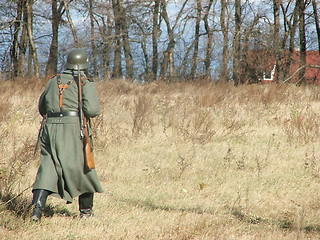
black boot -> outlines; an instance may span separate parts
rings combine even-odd
[[[31,219],[36,222],[40,220],[42,215],[42,210],[44,209],[47,198],[49,194],[49,191],[41,189],[38,189],[33,191],[33,196],[32,205],[34,205],[34,208],[32,214]]]
[[[85,193],[79,196],[79,204],[80,218],[84,218],[85,219],[89,217],[93,216],[93,210],[92,212],[93,204],[93,200],[94,194],[92,193]]]

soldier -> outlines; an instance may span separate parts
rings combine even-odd
[[[93,198],[95,192],[104,192],[98,179],[95,169],[88,170],[85,165],[84,161],[83,144],[81,137],[80,121],[79,114],[79,106],[83,106],[83,113],[88,118],[96,117],[100,112],[100,106],[95,83],[86,77],[85,73],[89,65],[87,54],[84,50],[75,48],[71,50],[67,56],[66,69],[63,73],[52,78],[48,82],[45,90],[40,97],[38,106],[40,114],[46,119],[40,136],[41,148],[41,154],[40,165],[33,188],[33,199],[32,203],[34,207],[32,214],[32,221],[39,221],[48,196],[50,195],[58,197],[67,201],[67,203],[71,203],[74,197],[78,196],[79,204],[80,217],[85,218],[92,216]],[[79,72],[82,85],[82,104],[79,104],[78,85],[78,76]]]

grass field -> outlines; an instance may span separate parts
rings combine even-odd
[[[105,192],[95,195],[94,207],[95,217],[85,220],[78,218],[78,202],[68,205],[60,199],[49,197],[42,222],[37,224],[30,221],[31,188],[39,162],[39,152],[32,156],[41,119],[37,111],[37,102],[46,82],[38,80],[1,81],[0,100],[0,152],[0,239],[172,239],[176,240],[197,239],[320,239],[320,89],[314,86],[274,85],[249,85],[236,87],[227,83],[172,83],[158,82],[142,85],[121,81],[97,82],[103,114],[93,120],[97,171]]]

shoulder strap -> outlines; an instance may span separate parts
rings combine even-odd
[[[63,101],[63,94],[66,88],[68,88],[74,81],[75,80],[70,80],[66,83],[68,84],[63,85],[61,80],[61,76],[59,74],[57,77],[57,82],[59,90],[59,103],[60,111],[62,111]]]

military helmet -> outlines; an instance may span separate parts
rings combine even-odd
[[[79,65],[79,69],[85,69],[89,68],[90,65],[87,53],[82,49],[77,48],[70,50],[70,51],[67,56],[67,61],[65,65],[65,68],[70,69],[78,70],[78,67]]]

